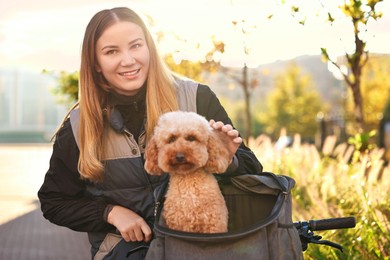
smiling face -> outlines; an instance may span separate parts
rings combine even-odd
[[[149,50],[141,27],[134,23],[124,21],[120,21],[107,28],[98,40],[96,44],[96,55],[98,63],[95,69],[100,73],[101,73],[116,93],[123,95],[131,96],[135,95],[144,84],[147,78],[149,68],[150,56]]]

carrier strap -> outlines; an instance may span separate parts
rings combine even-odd
[[[291,189],[295,184],[295,180],[287,176],[279,175],[269,172],[264,172],[257,174],[248,174],[236,176],[231,178],[232,184],[239,189],[256,194],[264,194],[278,196],[274,207],[269,216],[255,226],[248,229],[242,230],[240,232],[218,233],[209,234],[197,233],[190,233],[172,230],[160,225],[159,221],[163,205],[163,201],[168,185],[168,181],[155,190],[156,207],[155,208],[155,230],[161,233],[186,240],[187,239],[201,241],[206,241],[211,238],[216,239],[236,239],[255,232],[273,222],[279,215],[289,193]]]

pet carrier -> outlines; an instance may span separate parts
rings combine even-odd
[[[146,258],[150,260],[163,259],[183,259],[188,260],[197,259],[206,260],[225,259],[303,259],[300,238],[292,220],[292,213],[291,190],[296,183],[292,178],[267,172],[254,175],[242,175],[233,177],[228,180],[220,179],[219,184],[229,211],[229,224],[227,233],[204,234],[183,232],[166,228],[161,214],[166,186],[155,193],[156,201],[156,220],[154,229],[155,237],[149,248]]]

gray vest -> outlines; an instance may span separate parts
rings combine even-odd
[[[107,123],[104,130],[104,152],[103,159],[105,167],[105,179],[103,183],[94,185],[90,184],[87,188],[88,193],[93,196],[103,196],[110,203],[126,207],[134,211],[141,216],[152,226],[154,222],[154,203],[153,190],[166,180],[167,176],[150,176],[144,170],[143,161],[141,155],[144,151],[145,147],[145,133],[141,134],[137,142],[131,134],[121,133],[117,132]],[[190,80],[177,79],[176,82],[179,110],[196,112],[196,96],[198,83]],[[92,246],[91,250],[96,259],[103,259],[122,238],[118,235],[109,233],[91,232],[88,235]],[[77,109],[70,112],[70,119],[73,133],[77,144],[79,144],[78,135],[78,128],[79,110]]]

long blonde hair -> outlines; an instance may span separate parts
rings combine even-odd
[[[103,158],[104,150],[103,135],[106,122],[103,109],[107,108],[108,93],[111,89],[108,82],[105,79],[102,74],[97,72],[95,66],[97,62],[95,51],[97,41],[104,31],[113,24],[120,21],[128,21],[137,24],[142,28],[150,54],[150,62],[146,88],[147,88],[146,100],[147,112],[146,135],[148,140],[149,139],[160,115],[165,112],[178,110],[178,104],[176,94],[176,90],[172,74],[160,57],[152,36],[142,20],[135,12],[128,8],[122,7],[103,10],[94,15],[87,27],[85,33],[82,47],[79,89],[79,101],[78,105],[80,113],[78,134],[80,154],[78,165],[78,169],[82,178],[97,182],[104,179],[104,171]]]

